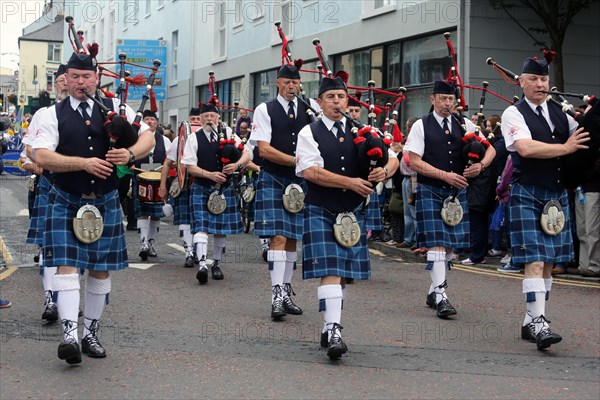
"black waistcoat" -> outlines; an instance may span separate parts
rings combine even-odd
[[[270,145],[283,153],[295,156],[296,151],[297,137],[300,130],[310,122],[306,112],[306,108],[302,102],[298,102],[298,109],[295,110],[296,118],[290,119],[287,113],[276,98],[266,104],[268,113],[271,120],[271,140]],[[264,159],[263,164],[264,170],[272,174],[290,179],[296,179],[295,166],[286,166],[273,163],[268,160]]]
[[[342,143],[328,130],[323,122],[320,120],[310,124],[311,129],[314,140],[318,143],[321,156],[324,161],[324,168],[328,171],[341,175],[352,177],[359,177],[358,156],[358,151],[356,146],[353,142],[353,136],[350,132],[349,122],[346,122],[345,137]],[[306,179],[307,187],[307,194],[305,199],[306,203],[317,205],[330,211],[336,213],[355,210],[365,199],[353,191],[344,189],[324,187],[310,182]]]
[[[154,133],[155,145],[152,157],[153,157],[153,163],[163,164],[166,158],[166,150],[163,135],[156,131]],[[143,163],[150,163],[150,156],[149,154],[143,158],[136,160],[135,164],[139,169]]]
[[[451,123],[452,128],[452,132],[448,135],[444,133],[442,128],[432,113],[422,118],[424,131],[424,141],[425,145],[422,160],[443,171],[452,172],[462,175],[465,167],[465,163],[462,157],[462,150],[463,144],[461,140],[462,136],[462,132],[461,127],[454,118],[448,117]],[[417,182],[439,187],[447,187],[447,183],[441,180],[417,174]]]
[[[55,109],[58,122],[59,141],[55,152],[67,156],[75,156],[87,158],[94,157],[104,159],[109,149],[109,137],[103,126],[104,118],[98,106],[94,104],[89,127],[78,110],[72,110],[69,97],[56,105]],[[118,187],[118,179],[115,167],[112,174],[105,180],[84,171],[53,173],[53,183],[61,189],[76,195],[95,193],[97,195],[102,195]],[[109,109],[113,109],[113,103],[111,99],[102,98],[103,102]]]
[[[204,170],[212,172],[222,170],[222,165],[219,159],[219,143],[215,138],[214,142],[208,140],[203,129],[199,129],[195,134],[198,143],[197,158],[198,159],[197,166]],[[215,182],[207,178],[202,178],[195,176],[193,181],[204,186],[211,186],[215,185]]]
[[[513,170],[512,181],[530,185],[534,185],[556,190],[562,190],[564,186],[564,175],[565,169],[562,157],[547,159],[526,158],[520,157],[517,151],[513,155]],[[552,103],[548,103],[548,110],[550,118],[555,127],[554,132],[551,132],[547,125],[542,122],[526,101],[522,99],[514,105],[523,116],[526,124],[531,133],[532,139],[538,141],[551,144],[561,144],[566,142],[569,136],[569,127],[567,118],[558,105]]]

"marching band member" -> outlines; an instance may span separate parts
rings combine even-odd
[[[185,188],[181,188],[180,194],[174,198],[174,217],[173,224],[179,226],[179,232],[182,239],[185,253],[184,268],[193,268],[196,261],[194,252],[193,237],[191,230],[190,199],[190,192],[186,186]],[[168,194],[167,181],[168,174],[174,163],[177,164],[179,142],[177,137],[172,143],[162,168],[161,173],[161,182],[159,190],[159,194],[162,199],[166,199]],[[189,122],[194,126],[200,125],[200,108],[191,108],[189,114]]]
[[[208,281],[208,269],[206,265],[208,238],[208,234],[214,234],[213,263],[211,267],[212,279],[222,280],[224,276],[220,267],[220,261],[226,245],[226,235],[239,233],[243,232],[243,226],[234,196],[234,192],[228,176],[233,174],[240,166],[248,162],[249,158],[247,151],[243,152],[241,157],[238,161],[222,165],[219,148],[219,141],[216,130],[220,125],[218,111],[215,105],[211,103],[203,103],[200,109],[200,116],[202,127],[187,139],[183,155],[183,163],[187,168],[189,174],[194,176],[194,181],[190,190],[190,198],[192,217],[192,232],[194,245],[198,259],[198,271],[196,277],[201,285]],[[217,214],[212,206],[224,203],[224,208]],[[227,137],[231,137],[233,133],[227,126]],[[240,143],[239,137],[235,136],[236,142]]]
[[[58,267],[53,280],[53,290],[58,292],[57,306],[64,331],[64,335],[58,348],[58,357],[70,364],[81,363],[81,351],[93,358],[105,357],[106,353],[97,336],[100,319],[111,288],[109,271],[127,268],[127,253],[117,188],[118,182],[114,166],[128,164],[145,155],[154,145],[154,139],[146,124],[142,124],[138,141],[129,148],[113,148],[109,150],[110,142],[104,127],[104,118],[98,105],[86,96],[86,92],[95,93],[97,88],[96,61],[90,55],[73,53],[67,64],[67,84],[70,97],[46,110],[33,145],[35,161],[43,168],[53,172],[54,180],[49,194],[43,246],[46,267]],[[78,342],[78,313],[80,298],[80,283],[79,272],[82,268],[89,271],[85,291],[84,329],[81,350]],[[112,121],[113,132],[133,134],[134,130],[127,122],[119,126]],[[118,100],[102,99],[107,108],[115,109],[118,105]],[[132,122],[135,116],[133,110],[127,106],[127,116]]]
[[[522,327],[521,337],[537,344],[538,351],[561,341],[562,337],[549,329],[545,305],[552,287],[552,270],[554,263],[567,262],[573,258],[573,246],[569,220],[568,198],[564,186],[564,171],[563,156],[588,147],[584,144],[589,140],[588,133],[576,128],[578,124],[571,117],[564,114],[558,106],[546,101],[546,93],[549,89],[549,69],[546,60],[526,58],[519,81],[525,97],[509,108],[502,114],[502,132],[508,150],[512,153],[514,169],[509,203],[510,239],[512,250],[512,263],[525,263],[525,274],[522,285],[526,301],[526,312]]]
[[[373,168],[370,173],[361,173],[358,167],[359,159],[357,146],[353,142],[353,136],[350,132],[350,123],[339,111],[345,111],[347,104],[347,89],[342,79],[324,77],[320,85],[318,103],[323,113],[322,119],[304,127],[299,134],[297,152],[298,160],[296,174],[307,181],[307,192],[304,216],[303,251],[303,279],[320,278],[320,285],[318,289],[319,307],[324,316],[325,328],[321,338],[321,345],[328,348],[328,356],[332,359],[337,359],[348,350],[341,337],[341,318],[344,278],[366,279],[370,277],[370,263],[363,215],[359,210],[366,198],[373,193],[372,182],[381,182],[396,171],[398,163],[394,153],[389,151],[389,160],[384,167]],[[356,237],[353,245],[341,241],[334,225],[345,226],[347,221],[352,221],[348,230],[344,230],[344,234]]]
[[[152,204],[145,202],[139,200],[137,196],[139,181],[136,174],[133,178],[133,189],[134,204],[137,220],[137,225],[140,236],[141,249],[139,255],[142,261],[146,261],[149,257],[158,257],[154,247],[160,224],[160,218],[165,216],[164,215],[161,203]],[[171,144],[170,140],[157,131],[158,119],[155,113],[150,110],[143,111],[143,121],[149,126],[149,130],[153,133],[156,145],[147,156],[136,161],[134,165],[138,168],[143,168],[143,164],[162,164],[167,157]]]
[[[47,108],[40,108],[33,116],[30,124],[22,142],[25,146],[24,150],[25,154],[21,154],[23,167],[35,174],[37,183],[33,191],[30,190],[29,194],[34,196],[33,205],[30,210],[30,223],[27,235],[26,243],[34,243],[41,247],[43,243],[44,227],[46,216],[46,210],[48,195],[51,185],[52,177],[50,172],[40,167],[36,162],[31,159],[31,146],[35,138],[40,123]],[[52,289],[52,283],[53,277],[56,272],[56,267],[44,267],[43,249],[39,254],[39,263],[43,286],[45,294],[45,308],[41,318],[49,322],[58,320],[58,311],[56,305],[56,293]],[[55,74],[54,86],[55,90],[56,102],[62,101],[69,95],[66,83],[66,64],[61,64]]]
[[[456,101],[454,85],[445,81],[435,81],[430,99],[433,109],[431,113],[414,123],[404,150],[409,152],[411,168],[416,171],[418,180],[416,209],[417,213],[417,239],[419,246],[428,248],[427,257],[427,267],[432,281],[427,295],[426,304],[436,310],[437,316],[442,319],[456,314],[456,310],[449,301],[446,292],[446,270],[451,268],[452,248],[469,248],[469,221],[466,195],[467,179],[476,177],[494,159],[495,151],[489,146],[482,161],[467,167],[463,154],[462,131],[458,121],[450,115]],[[440,218],[440,209],[453,207],[448,218]],[[463,118],[468,132],[473,132],[475,127],[468,118]],[[460,206],[465,211],[457,211]]]
[[[300,315],[303,311],[290,299],[293,292],[291,283],[297,259],[297,240],[301,238],[303,226],[302,204],[288,210],[282,200],[292,192],[303,192],[304,181],[295,175],[297,136],[299,131],[310,122],[305,105],[296,98],[300,88],[300,73],[294,65],[283,65],[279,70],[277,76],[278,96],[274,99],[255,108],[252,132],[250,142],[259,149],[260,156],[263,160],[263,166],[257,187],[255,210],[254,234],[262,238],[269,237],[270,241],[267,257],[271,279],[271,317],[276,321],[288,314]],[[315,102],[314,108],[318,108]]]

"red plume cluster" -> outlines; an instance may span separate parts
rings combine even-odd
[[[543,51],[544,57],[546,60],[549,65],[552,62],[556,55],[556,52],[552,50],[550,50],[544,49]]]
[[[236,146],[236,142],[234,138],[230,139],[223,138],[219,140],[220,161],[224,164],[235,163],[240,159],[244,150],[243,144]]]
[[[347,84],[349,77],[349,73],[343,70],[340,70],[335,73],[333,77],[340,77],[345,84]]]
[[[96,58],[97,55],[99,51],[99,47],[98,43],[95,42],[91,44],[87,44],[88,52],[91,56],[92,58]]]
[[[481,161],[485,155],[486,151],[490,144],[487,140],[472,132],[470,132],[463,136],[462,141],[464,144],[462,153],[463,157],[469,166],[473,164]]]
[[[388,153],[387,149],[391,142],[389,139],[383,139],[373,127],[369,126],[365,126],[358,131],[357,136],[354,140],[354,144],[358,147],[359,165],[362,174],[368,175],[368,172],[372,169],[378,167],[382,167],[386,165],[388,161]]]
[[[293,61],[295,67],[300,71],[303,65],[304,61],[301,59],[295,59],[294,62]]]

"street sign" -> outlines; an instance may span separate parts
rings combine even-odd
[[[161,63],[155,79],[153,87],[157,100],[166,100],[166,76],[167,54],[167,42],[164,40],[129,40],[117,39],[116,54],[115,60],[119,60],[119,53],[125,53],[127,62],[148,67],[152,67],[155,59],[159,60]],[[135,101],[141,100],[145,90],[145,86],[137,87],[130,86],[127,96],[128,100]],[[147,77],[151,70],[131,65],[126,65],[126,70],[130,72],[132,77],[141,73]],[[119,73],[118,63],[113,71]],[[116,87],[119,87],[119,80],[116,79]]]

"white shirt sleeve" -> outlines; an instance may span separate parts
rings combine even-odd
[[[300,130],[298,137],[298,141],[296,151],[296,175],[299,177],[303,177],[303,171],[314,166],[324,167],[324,161],[320,153],[319,146],[317,142],[314,139],[310,125],[307,125]]]
[[[501,124],[502,133],[505,140],[505,144],[508,151],[513,152],[517,150],[514,147],[514,142],[521,139],[530,139],[532,138],[531,134],[522,114],[518,110],[515,106],[509,106],[502,115]]]
[[[264,141],[270,143],[272,135],[271,126],[271,120],[268,114],[267,107],[266,103],[261,103],[254,111],[252,127],[250,141],[256,147],[258,141]]]
[[[176,137],[169,148],[168,152],[167,153],[167,158],[175,162],[177,161],[178,145],[179,141],[177,137]]]
[[[424,128],[422,119],[418,119],[413,125],[405,145],[404,150],[405,151],[414,153],[422,157],[424,153]]]
[[[56,149],[59,140],[58,125],[58,121],[56,115],[56,105],[52,105],[40,116],[40,120],[35,131],[32,143],[32,149],[43,148],[53,151]]]
[[[188,136],[184,150],[182,163],[185,165],[192,165],[196,166],[198,161],[197,157],[198,145],[196,134],[192,134]]]
[[[43,116],[47,109],[47,107],[39,109],[33,116],[29,125],[23,137],[22,142],[25,145],[31,145],[35,139],[35,135],[39,125],[40,121],[43,120]]]
[[[244,146],[246,151],[248,151],[250,157],[250,161],[253,161],[254,154],[254,150],[255,146],[249,141]]]

